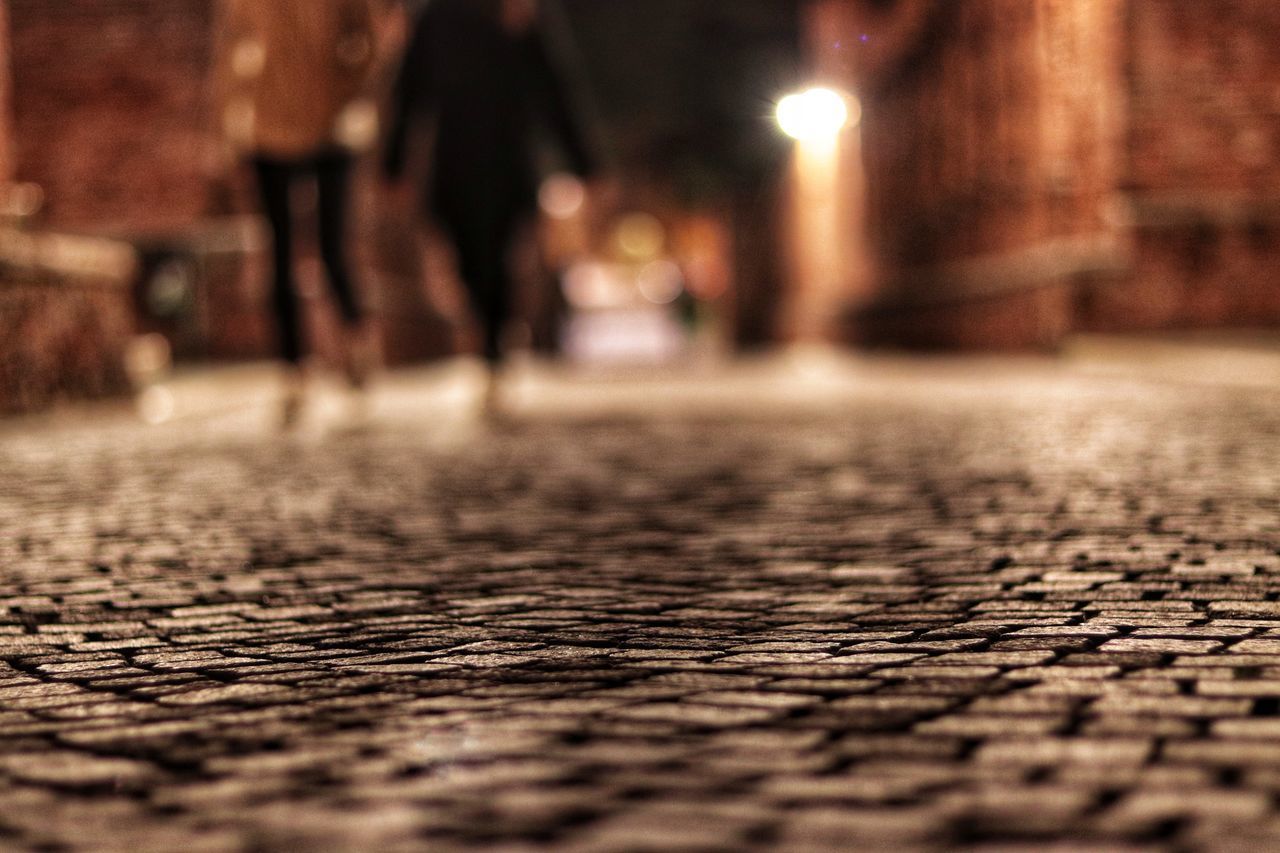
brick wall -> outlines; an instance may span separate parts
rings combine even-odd
[[[1114,0],[971,0],[961,3],[909,0],[895,4],[865,3],[849,39],[874,62],[854,63],[854,81],[865,100],[864,142],[869,186],[868,208],[881,274],[879,298],[861,317],[857,333],[866,339],[919,345],[968,345],[989,335],[967,327],[990,328],[992,316],[1008,317],[1012,324],[989,342],[994,346],[1052,345],[1070,326],[1070,281],[1108,256],[1105,216],[1114,182],[1120,76],[1114,48],[1118,6]],[[914,33],[894,33],[893,15],[917,15]],[[875,57],[877,39],[899,38],[895,56]],[[1029,297],[1028,289],[1054,292]]]
[[[1042,201],[1033,191],[1036,177],[1036,122],[1041,75],[1034,55],[1035,19],[1033,6],[1023,0],[980,0],[936,8],[929,26],[946,31],[946,37],[927,31],[920,38],[933,42],[912,61],[896,70],[892,85],[866,93],[867,113],[864,134],[869,175],[870,202],[882,258],[892,266],[920,267],[1014,247],[1039,239],[1047,231]]]
[[[870,207],[881,267],[880,298],[858,327],[865,335],[916,344],[1010,345],[1051,342],[1071,329],[1111,331],[1280,324],[1280,109],[1280,5],[1270,0],[1003,0],[900,0],[892,4],[855,2],[872,43],[865,51],[874,58],[878,24],[902,42],[892,62],[852,62],[851,80],[865,90]],[[914,11],[919,18],[909,40],[882,19]],[[1058,299],[1028,298],[1026,288],[1059,292]],[[1009,327],[979,319],[1007,315]],[[1028,309],[1000,311],[1000,303]]]
[[[210,207],[210,146],[207,75],[214,8],[213,0],[9,0],[13,89],[12,115],[16,177],[43,185],[48,201],[46,216],[57,227],[103,228],[120,231],[173,229],[197,220]]]
[[[1135,192],[1194,191],[1243,194],[1255,197],[1280,195],[1280,50],[1280,4],[1268,0],[1129,0],[1129,103],[1131,132],[1128,139],[1126,185]]]
[[[43,186],[47,200],[41,223],[53,229],[101,231],[130,237],[147,258],[172,253],[194,264],[199,276],[187,314],[163,319],[139,317],[140,326],[170,335],[179,358],[270,358],[278,351],[269,312],[263,241],[227,239],[248,231],[221,216],[256,212],[256,200],[248,170],[225,159],[209,86],[220,0],[7,0],[12,20],[11,55],[16,178]],[[362,188],[355,240],[368,263],[362,276],[368,290],[385,283],[381,301],[393,315],[385,317],[386,350],[393,363],[415,361],[453,351],[433,322],[439,320],[411,299],[417,282],[376,274],[371,267],[383,261],[364,249],[381,240]],[[335,321],[326,291],[315,275],[314,246],[303,244],[303,300],[316,349],[331,353],[337,350]],[[301,228],[300,237],[307,243],[315,229]]]
[[[129,388],[123,365],[126,346],[133,327],[131,306],[125,289],[90,286],[69,286],[63,281],[50,279],[18,281],[0,280],[0,335],[17,335],[0,352],[0,415],[40,410],[61,399],[103,397],[122,393]]]
[[[0,361],[0,414],[27,412],[44,408],[60,399],[108,396],[126,391],[125,352],[135,327],[130,282],[134,260],[129,247],[104,241],[0,230]]]
[[[1133,210],[1134,267],[1131,275],[1119,282],[1086,289],[1081,298],[1080,323],[1084,328],[1106,330],[1268,325],[1280,323],[1280,183],[1280,14],[1280,5],[1269,0],[1128,0],[1126,73],[1129,132],[1123,144],[1121,185],[1129,194]]]
[[[9,181],[12,177],[12,164],[11,91],[11,75],[9,57],[7,48],[9,37],[9,23],[8,0],[0,0],[0,182]]]

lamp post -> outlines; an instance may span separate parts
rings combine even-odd
[[[852,114],[850,97],[832,89],[821,87],[815,87],[802,92],[789,95],[781,99],[777,106],[776,115],[779,126],[790,137],[807,145],[833,145],[841,132],[851,123],[856,124],[859,117]]]
[[[814,87],[782,98],[776,106],[776,121],[783,132],[796,141],[792,170],[790,237],[793,288],[786,302],[783,332],[785,338],[796,344],[822,344],[832,336],[831,324],[842,300],[841,291],[851,235],[842,233],[845,215],[841,172],[858,153],[841,143],[846,131],[858,126],[862,114],[857,98],[830,88]]]

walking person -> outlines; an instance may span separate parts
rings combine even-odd
[[[373,331],[365,316],[346,251],[350,182],[357,150],[371,145],[376,135],[376,114],[364,96],[375,57],[376,39],[373,0],[227,0],[226,50],[221,58],[225,129],[232,144],[249,157],[256,173],[260,200],[272,234],[272,302],[281,354],[287,364],[282,416],[286,428],[296,423],[304,405],[307,377],[293,254],[293,188],[304,180],[315,183],[320,256],[332,294],[343,322],[346,375],[353,387],[363,390],[374,364]]]
[[[432,0],[415,23],[397,80],[384,164],[387,179],[402,180],[411,140],[430,136],[434,150],[422,211],[440,225],[455,251],[458,269],[481,332],[483,358],[490,372],[485,401],[487,414],[497,414],[504,331],[512,314],[512,253],[523,228],[534,219],[540,173],[535,165],[536,133],[542,127],[558,145],[569,169],[584,177],[594,172],[593,159],[567,91],[565,78],[549,45],[536,0]]]

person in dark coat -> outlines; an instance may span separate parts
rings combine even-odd
[[[384,165],[386,177],[394,182],[404,176],[410,141],[434,127],[432,167],[423,200],[426,214],[439,224],[456,250],[458,269],[482,332],[484,358],[492,373],[487,404],[495,403],[497,370],[502,360],[502,336],[512,310],[511,253],[521,230],[535,215],[540,175],[535,163],[539,130],[557,143],[569,169],[586,178],[595,171],[594,159],[566,88],[566,79],[551,49],[535,0],[431,0],[416,21],[396,84]]]

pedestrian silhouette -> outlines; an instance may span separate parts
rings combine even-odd
[[[511,253],[520,232],[535,212],[540,174],[536,164],[540,129],[558,145],[569,169],[584,177],[594,172],[593,158],[568,93],[562,58],[553,51],[536,0],[432,0],[415,22],[396,85],[384,166],[390,180],[403,178],[411,139],[432,131],[433,153],[424,199],[424,213],[440,225],[455,250],[459,272],[482,332],[484,359],[490,370],[485,402],[490,413],[497,406],[499,369],[503,358],[502,336],[512,311]]]
[[[283,358],[288,364],[282,417],[287,427],[297,421],[304,401],[307,376],[294,270],[291,189],[301,180],[313,180],[317,188],[319,247],[328,282],[344,322],[345,372],[354,387],[363,388],[373,364],[373,338],[352,276],[346,250],[347,211],[354,152],[376,137],[376,113],[363,96],[376,51],[372,0],[228,0],[222,78],[225,86],[224,127],[233,145],[251,159],[256,172],[261,203],[273,236],[273,268],[272,303]]]

